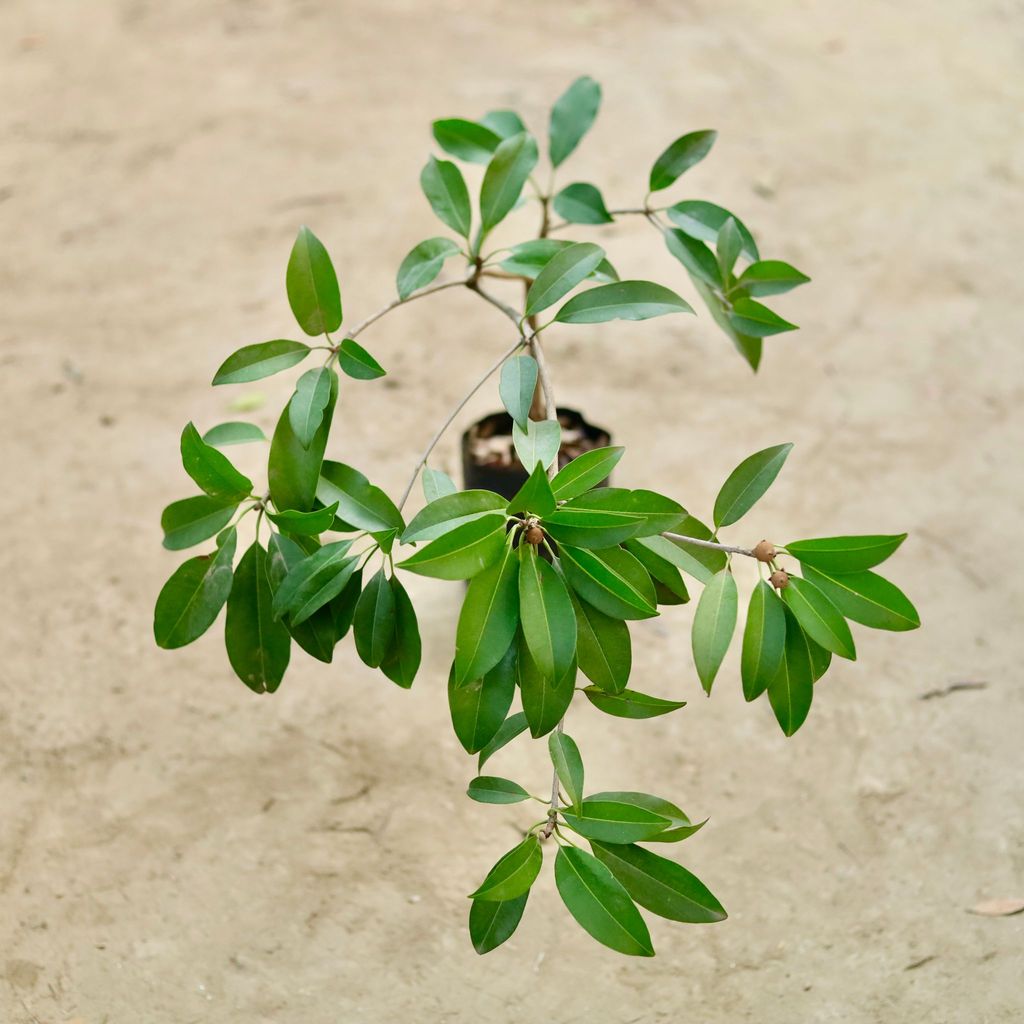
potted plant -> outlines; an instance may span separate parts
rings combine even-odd
[[[226,605],[225,640],[229,661],[239,678],[257,694],[277,691],[295,647],[325,663],[350,632],[360,659],[401,687],[412,686],[421,652],[416,612],[401,579],[407,571],[467,586],[455,633],[448,697],[454,731],[478,767],[467,794],[483,804],[543,803],[543,811],[523,818],[523,836],[473,888],[468,930],[478,953],[496,948],[514,932],[550,846],[558,892],[572,916],[598,941],[625,954],[653,955],[649,931],[638,907],[674,921],[710,924],[726,912],[704,883],[660,851],[702,828],[662,794],[587,791],[581,754],[564,725],[577,693],[594,710],[629,721],[673,713],[686,703],[631,682],[631,623],[688,601],[694,582],[702,588],[691,627],[695,671],[708,695],[737,629],[740,576],[751,585],[741,637],[741,686],[747,701],[765,697],[787,737],[801,727],[831,657],[856,658],[849,621],[891,631],[914,629],[920,622],[910,601],[874,569],[898,549],[906,535],[830,536],[772,544],[747,525],[741,544],[721,536],[748,514],[782,469],[792,446],[783,442],[750,455],[725,478],[706,525],[669,494],[605,485],[624,451],[575,413],[557,410],[544,344],[562,326],[693,313],[689,303],[663,284],[622,277],[600,245],[572,240],[573,225],[606,224],[627,216],[652,227],[686,271],[702,302],[750,367],[757,370],[765,337],[795,328],[761,301],[809,280],[787,262],[763,259],[746,225],[723,208],[698,199],[666,203],[661,195],[713,148],[715,132],[693,131],[675,140],[654,162],[639,206],[609,210],[597,187],[577,181],[555,188],[555,177],[594,122],[602,95],[596,82],[581,77],[554,103],[548,132],[546,185],[538,183],[539,144],[511,110],[434,122],[434,138],[446,154],[485,167],[475,211],[463,173],[453,161],[431,157],[421,173],[422,192],[449,233],[418,243],[398,267],[397,298],[363,321],[344,327],[340,288],[327,250],[309,229],[300,229],[287,264],[286,294],[300,328],[312,341],[278,339],[246,346],[230,355],[215,373],[214,385],[247,383],[324,355],[319,365],[303,371],[270,439],[266,486],[258,486],[234,467],[222,448],[266,439],[255,425],[231,421],[201,432],[190,422],[181,436],[182,465],[202,493],[170,504],[163,514],[164,546],[177,551],[215,538],[212,550],[183,562],[159,592],[153,624],[158,645],[176,649],[202,636]],[[394,500],[360,470],[328,456],[331,426],[341,414],[340,380],[372,381],[386,372],[360,340],[372,323],[399,306],[455,287],[491,305],[510,339],[473,371],[466,393],[428,441],[403,492]],[[495,377],[505,412],[474,425],[463,438],[467,488],[429,463],[436,444],[475,393]],[[547,745],[551,776],[541,795],[490,771],[501,749],[525,733]],[[539,232],[516,245],[493,249],[492,230],[522,207],[539,213]],[[504,278],[523,285],[518,305],[498,294]],[[417,478],[426,502],[413,516],[406,511]],[[239,559],[239,532],[251,534]]]

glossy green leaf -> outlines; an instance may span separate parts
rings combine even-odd
[[[292,568],[274,594],[273,609],[274,617],[278,619],[287,615],[292,623],[298,625],[307,619],[341,592],[354,572],[358,559],[348,554],[352,541],[339,541],[319,548]]]
[[[555,510],[556,504],[547,475],[545,465],[541,462],[537,462],[528,478],[505,509],[509,515],[528,513],[538,516],[547,516]]]
[[[506,517],[499,512],[464,523],[436,540],[431,541],[399,564],[404,569],[424,576],[452,580],[468,580],[493,563],[502,555],[506,540]]]
[[[486,164],[502,140],[499,134],[479,123],[463,119],[442,119],[434,122],[432,128],[434,138],[443,150],[460,159],[473,163]]]
[[[706,548],[677,539],[661,538],[676,549],[675,554],[667,547],[660,543],[659,538],[643,538],[643,542],[674,562],[678,567],[706,585],[715,574],[723,569],[727,563],[727,556],[725,552],[715,549]],[[714,540],[714,534],[708,527],[692,516],[688,515],[674,528],[678,536],[691,537],[700,540]]]
[[[230,355],[218,369],[212,381],[214,385],[245,383],[264,378],[289,368],[302,361],[312,350],[305,344],[294,340],[280,339],[242,347]]]
[[[504,901],[473,900],[469,916],[469,932],[475,951],[482,955],[493,950],[508,940],[515,931],[523,915],[529,894],[528,891],[515,899]]]
[[[615,546],[633,535],[637,528],[637,520],[635,516],[621,513],[596,509],[577,509],[565,506],[542,518],[542,527],[559,543],[586,548],[601,549]]]
[[[918,612],[903,592],[891,582],[870,571],[842,574],[827,573],[808,564],[801,563],[803,574],[808,581],[818,587],[846,618],[872,628],[894,631],[905,631],[918,628],[920,624]]]
[[[478,802],[493,804],[509,804],[521,802],[530,799],[530,794],[519,784],[507,779],[491,776],[478,776],[472,780],[468,787],[467,794],[470,798]]]
[[[506,901],[520,896],[528,891],[539,874],[544,859],[539,839],[534,835],[530,835],[501,858],[490,871],[480,886],[470,897],[475,900]]]
[[[204,494],[174,502],[165,508],[161,516],[161,527],[164,532],[163,546],[169,550],[180,550],[190,547],[216,535],[229,523],[238,507],[238,502],[225,503],[223,499],[214,498]]]
[[[754,297],[770,296],[787,292],[800,285],[809,282],[810,278],[786,262],[778,260],[756,261],[746,268],[738,279],[738,286]]]
[[[292,431],[299,444],[308,449],[316,435],[331,399],[333,372],[324,366],[307,371],[301,375],[296,384],[296,389],[288,405],[288,410]]]
[[[704,242],[691,237],[679,229],[674,228],[665,230],[664,237],[668,250],[684,267],[691,276],[715,288],[721,289],[723,282],[721,269],[714,255]]]
[[[467,590],[460,615],[456,633],[455,674],[457,684],[480,678],[501,660],[508,650],[515,636],[519,621],[518,557],[510,544],[506,544],[504,551],[497,561],[472,579]]]
[[[182,464],[190,477],[207,495],[225,502],[238,502],[251,494],[253,486],[252,482],[237,470],[223,454],[203,441],[194,425],[190,421],[183,430],[180,444]]]
[[[536,165],[538,157],[536,141],[526,132],[501,141],[495,150],[485,171],[480,194],[480,210],[483,232],[487,233],[503,220],[515,205],[530,174]]]
[[[787,321],[762,304],[751,298],[740,296],[732,302],[732,312],[729,316],[730,322],[737,331],[753,337],[766,337],[798,329],[796,325]]]
[[[653,282],[633,280],[598,286],[574,296],[557,311],[555,321],[572,324],[590,324],[617,320],[638,321],[674,313],[693,313],[692,307],[674,292]]]
[[[660,716],[685,707],[686,701],[673,701],[655,697],[625,688],[617,693],[609,693],[595,686],[584,688],[584,693],[593,705],[601,711],[615,717],[637,720],[642,720]]]
[[[523,431],[518,425],[513,424],[512,434],[515,450],[524,468],[531,472],[540,463],[545,469],[553,463],[558,454],[561,443],[561,428],[557,420],[547,419],[539,421],[528,420],[527,430]]]
[[[539,555],[535,546],[522,543],[518,549],[520,563],[519,586],[520,619],[523,636],[537,668],[551,681],[562,679],[571,668],[576,650],[576,619],[569,593],[561,577],[547,561]]]
[[[353,622],[355,609],[362,592],[362,568],[357,568],[341,592],[323,609],[329,612],[334,631],[335,641],[340,640],[347,634]],[[401,613],[397,603],[398,599],[396,591],[396,616]],[[396,618],[396,631],[400,620]],[[292,634],[297,637],[297,633],[294,629]],[[314,618],[322,613],[318,612]],[[313,618],[306,621],[313,622]],[[303,623],[299,629],[307,624]]]
[[[157,645],[166,649],[182,647],[194,641],[209,629],[227,600],[232,587],[232,566],[236,543],[236,535],[233,526],[224,533],[222,542],[215,553],[193,557],[182,564],[165,583],[157,599],[154,615],[154,635]]]
[[[448,474],[443,471],[435,469],[425,465],[422,470],[421,483],[425,499],[429,503],[433,502],[440,498],[456,493],[458,489],[455,483]]]
[[[469,193],[461,171],[454,163],[431,157],[421,173],[420,182],[423,191],[434,212],[442,222],[463,237],[468,238],[471,230],[471,209]]]
[[[384,369],[367,350],[352,339],[345,339],[340,342],[338,353],[338,364],[340,369],[351,378],[359,380],[368,380],[377,379],[387,374]]]
[[[570,591],[577,622],[577,656],[580,671],[602,690],[617,694],[625,689],[631,669],[631,640],[628,627],[624,621],[606,615]]]
[[[768,687],[769,701],[778,722],[786,736],[792,736],[805,721],[813,699],[814,672],[807,638],[789,607],[785,605],[786,625],[786,636],[784,652],[778,671]]]
[[[592,855],[578,848],[560,847],[556,857],[555,872],[556,886],[565,905],[577,922],[596,940],[609,948],[628,955],[653,956],[654,950],[646,924],[625,889],[608,868]]]
[[[322,465],[316,495],[324,505],[338,501],[340,517],[357,528],[375,534],[394,530],[404,531],[404,524],[401,514],[386,493],[369,482],[366,477],[350,466],[327,460]]]
[[[906,533],[897,535],[872,535],[819,538],[792,542],[785,546],[786,551],[801,562],[827,573],[838,574],[864,571],[872,568],[889,558],[899,547],[906,538]]]
[[[669,820],[670,825],[656,835],[644,841],[660,843],[667,842],[678,842],[694,834],[702,828],[707,820],[694,824],[684,812],[674,804],[662,798],[647,793],[612,791],[592,794],[590,798],[597,801],[625,802],[643,807]]]
[[[679,503],[668,497],[646,489],[631,489],[624,492],[620,489],[605,487],[590,492],[589,499],[585,496],[570,502],[570,506],[576,508],[585,506],[621,510],[638,518],[638,524],[633,536],[639,538],[657,535],[676,528],[685,517],[687,513]]]
[[[649,176],[649,192],[660,191],[670,186],[684,173],[707,156],[717,137],[717,132],[712,130],[703,130],[686,134],[675,140],[655,161]]]
[[[406,590],[397,577],[393,576],[389,581],[394,600],[395,632],[391,647],[380,666],[382,673],[393,682],[404,689],[411,687],[421,662],[421,641],[415,609]]]
[[[709,694],[714,680],[730,644],[736,626],[738,599],[737,587],[732,572],[728,568],[716,574],[706,586],[698,603],[694,618],[691,638],[695,665],[704,690]]]
[[[610,223],[614,220],[607,208],[601,193],[594,185],[587,183],[573,183],[562,189],[553,199],[553,207],[556,213],[563,217],[567,222],[593,225]]]
[[[690,237],[717,245],[719,231],[726,220],[733,219],[741,236],[741,254],[749,261],[759,261],[759,254],[754,238],[742,221],[729,211],[717,205],[701,200],[685,200],[668,208],[666,212],[668,218]]]
[[[717,258],[724,282],[729,280],[742,247],[742,240],[738,227],[734,218],[729,216],[720,228],[716,246]]]
[[[515,644],[510,644],[496,665],[481,677],[462,685],[457,685],[453,667],[448,686],[449,707],[454,731],[464,749],[470,754],[482,751],[495,739],[504,722],[512,703],[515,692],[517,649]]]
[[[553,167],[558,167],[576,148],[595,120],[601,103],[601,87],[592,77],[582,76],[574,81],[555,103],[551,111],[549,126],[549,156]]]
[[[202,436],[202,440],[208,445],[215,447],[225,447],[240,444],[268,440],[262,429],[254,424],[238,421],[232,421],[217,425],[210,429]]]
[[[489,128],[503,139],[511,137],[527,130],[525,124],[517,113],[511,110],[494,110],[487,113],[479,119],[479,123]]]
[[[595,551],[563,545],[559,552],[560,561],[568,582],[580,597],[611,617],[621,619],[638,619],[651,617],[657,614],[654,587],[647,572],[636,558],[620,548],[612,548]]]
[[[460,251],[458,245],[450,239],[442,237],[434,237],[419,243],[406,255],[398,269],[396,283],[399,298],[405,300],[414,292],[426,286],[436,279],[447,259]]]
[[[713,517],[715,525],[719,528],[735,523],[753,507],[775,480],[792,448],[791,442],[764,449],[746,458],[732,471],[720,490],[715,502]]]
[[[592,243],[574,243],[556,253],[542,269],[528,290],[525,312],[527,316],[532,316],[551,306],[588,278],[604,259],[604,249]]]
[[[613,843],[627,843],[647,840],[669,826],[672,821],[646,807],[623,800],[597,800],[590,798],[583,801],[578,815],[564,810],[563,816],[569,826],[585,837]]]
[[[848,624],[840,611],[819,588],[808,580],[797,577],[791,577],[788,585],[780,595],[809,637],[827,650],[851,660],[856,658],[855,645]]]
[[[659,549],[660,545],[653,546],[643,543],[650,540],[669,542],[659,536],[651,538],[633,539],[625,541],[625,548],[638,559],[655,582],[677,600],[672,601],[659,599],[659,603],[685,603],[689,601],[689,594],[680,572],[673,559],[664,556]]]
[[[477,765],[478,772],[482,771],[485,764],[491,757],[510,742],[528,729],[528,723],[525,713],[517,712],[506,719],[488,743],[480,750]]]
[[[551,732],[563,718],[574,697],[577,666],[574,659],[563,678],[554,680],[539,669],[521,633],[518,642],[517,678],[519,682],[521,702],[532,736],[537,739]]]
[[[573,807],[579,810],[583,799],[584,779],[584,767],[580,753],[574,739],[561,732],[554,732],[549,735],[549,753],[560,783]]]
[[[752,701],[763,693],[777,673],[784,653],[786,629],[785,624],[785,607],[775,591],[767,582],[761,580],[751,594],[743,637],[741,660],[741,676],[745,701]]]
[[[536,361],[529,355],[508,358],[502,366],[499,387],[499,393],[503,404],[515,423],[523,430],[528,430],[528,421],[538,377],[538,367]]]
[[[676,863],[635,845],[616,845],[590,841],[595,856],[608,867],[636,903],[655,914],[671,920],[688,923],[712,923],[724,920],[728,916],[721,904],[696,876]]]
[[[692,277],[693,282],[701,298],[719,327],[731,341],[736,349],[752,369],[756,372],[760,364],[763,353],[763,338],[742,333],[734,324],[731,318],[731,308],[718,295],[714,294],[709,286],[698,278]]]
[[[249,688],[258,693],[276,691],[289,664],[291,639],[286,627],[274,618],[272,611],[272,594],[267,565],[267,553],[256,540],[242,557],[235,571],[231,591],[227,601],[225,643],[229,660],[236,674]]]
[[[331,528],[334,522],[338,506],[336,502],[331,505],[311,512],[286,511],[281,513],[267,512],[267,517],[284,531],[288,533],[315,536]]]
[[[530,240],[513,246],[508,250],[509,255],[498,265],[508,273],[524,276],[529,279],[535,279],[547,264],[557,253],[574,244],[570,241],[547,238]],[[610,283],[618,280],[618,274],[607,260],[603,260],[591,274],[589,279],[601,283]]]
[[[467,490],[446,493],[432,500],[412,519],[402,535],[402,543],[409,543],[435,539],[464,524],[497,511],[506,509],[507,500],[494,492],[483,490]],[[439,474],[450,483],[450,478],[443,474]]]
[[[373,668],[379,667],[391,651],[396,629],[395,598],[393,590],[383,568],[377,571],[364,588],[356,606],[353,621],[353,634],[358,655],[365,664]]]
[[[550,483],[556,499],[565,500],[575,498],[604,483],[621,458],[625,450],[623,446],[611,446],[591,450],[580,455],[561,468]]]
[[[342,305],[337,277],[326,249],[307,227],[303,226],[299,231],[291,252],[286,273],[286,286],[289,303],[298,323],[308,335],[314,336],[337,330],[342,322]]]

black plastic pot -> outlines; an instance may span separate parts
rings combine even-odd
[[[484,489],[493,491],[509,499],[513,498],[529,476],[515,454],[512,442],[512,419],[505,411],[484,417],[463,434],[461,443],[464,485],[466,489]],[[559,407],[558,416],[563,432],[563,445],[558,457],[559,469],[583,451],[609,445],[612,437],[606,429],[590,424],[577,410]],[[483,459],[473,452],[474,445],[492,440],[495,447],[503,450]],[[579,435],[579,441],[572,442],[573,435]],[[601,485],[609,483],[609,477]]]

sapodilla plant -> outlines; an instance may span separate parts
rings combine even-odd
[[[431,156],[421,173],[422,192],[449,233],[417,243],[398,267],[396,300],[345,330],[339,285],[327,250],[308,228],[300,228],[287,265],[286,294],[300,329],[316,343],[284,338],[248,345],[229,355],[213,377],[216,386],[243,384],[293,368],[319,351],[322,364],[303,372],[270,440],[266,486],[258,486],[234,467],[222,448],[267,439],[253,423],[227,422],[201,432],[190,422],[181,434],[182,465],[202,493],[168,505],[162,516],[165,548],[178,551],[216,537],[212,551],[186,560],[162,587],[155,609],[155,642],[167,649],[190,644],[210,628],[226,604],[225,643],[233,671],[255,693],[276,692],[295,647],[325,663],[350,632],[361,660],[404,689],[412,685],[422,654],[416,614],[401,573],[416,573],[464,586],[447,695],[455,734],[478,765],[467,795],[485,804],[542,803],[545,808],[470,893],[469,932],[476,951],[486,953],[513,935],[550,846],[557,889],[571,915],[598,941],[625,954],[649,956],[655,951],[640,908],[675,921],[706,924],[726,918],[722,904],[693,873],[649,848],[683,841],[703,827],[665,797],[627,791],[588,793],[581,754],[564,725],[577,693],[597,712],[637,721],[678,711],[686,702],[630,686],[631,623],[688,601],[694,581],[702,588],[691,627],[694,668],[708,695],[737,629],[739,594],[733,563],[750,559],[756,571],[741,639],[740,681],[746,701],[766,698],[787,737],[802,725],[832,657],[856,658],[849,622],[896,632],[918,627],[918,614],[901,591],[873,570],[898,549],[906,535],[835,536],[742,546],[719,539],[749,513],[781,471],[792,446],[782,442],[750,455],[725,478],[706,526],[672,495],[604,485],[625,451],[609,446],[588,451],[559,467],[560,429],[544,346],[562,327],[693,313],[691,305],[664,284],[621,277],[600,245],[569,240],[572,228],[632,218],[651,226],[683,268],[712,317],[754,371],[767,337],[796,328],[761,301],[809,281],[786,261],[762,259],[751,231],[732,213],[703,199],[666,204],[661,195],[714,146],[715,131],[695,131],[677,138],[654,162],[640,206],[610,210],[595,185],[575,181],[555,191],[555,176],[592,126],[602,97],[598,83],[584,76],[572,84],[550,111],[547,185],[538,184],[538,143],[512,110],[434,122],[433,137],[446,154],[484,168],[475,211],[464,175],[455,163]],[[356,339],[386,313],[449,288],[486,301],[506,322],[512,343],[486,366],[431,438],[397,502],[350,464],[325,457],[342,389],[384,376],[386,370]],[[436,444],[473,394],[495,375],[526,480],[511,499],[489,490],[463,490],[429,460]],[[552,766],[551,787],[538,796],[516,781],[483,772],[506,745],[526,733],[545,742]],[[538,236],[498,249],[488,246],[493,230],[521,207],[540,212]],[[507,278],[525,284],[523,302],[514,306],[489,290]],[[419,476],[427,504],[407,520],[404,509]],[[241,524],[250,526],[248,548],[236,559]],[[446,264],[455,266],[450,279],[436,283]]]

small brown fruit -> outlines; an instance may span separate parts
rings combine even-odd
[[[763,539],[752,549],[754,557],[760,562],[769,563],[774,560],[777,554],[775,546],[770,541]]]
[[[525,541],[529,544],[537,546],[542,542],[544,535],[543,530],[539,527],[535,525],[528,528],[525,533]]]
[[[784,570],[780,569],[773,572],[769,577],[769,581],[772,586],[779,590],[785,589],[789,585],[790,575]]]

